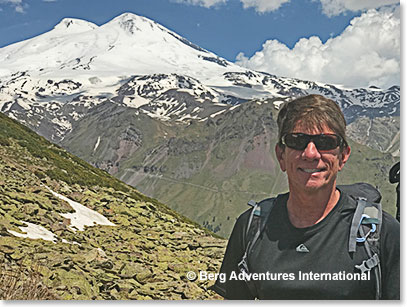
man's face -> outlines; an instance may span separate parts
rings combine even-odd
[[[332,188],[336,183],[337,174],[343,167],[350,155],[350,148],[348,145],[343,151],[338,147],[331,150],[318,150],[314,143],[311,141],[304,150],[296,150],[285,146],[282,148],[276,144],[276,154],[279,161],[281,170],[287,173],[289,184],[290,192],[305,192],[310,193],[318,191],[322,188]],[[328,126],[323,129],[315,129],[311,131],[298,125],[294,128],[293,133],[303,133],[312,135],[334,133]]]

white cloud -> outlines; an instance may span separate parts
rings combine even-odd
[[[21,0],[0,0],[0,5],[7,4],[13,6],[16,12],[20,13],[24,13],[26,8],[28,8],[28,4],[22,2],[24,1]]]
[[[200,6],[208,8],[218,5],[223,4],[227,2],[227,0],[172,0],[172,1],[177,3],[193,5]]]
[[[264,43],[262,50],[257,52],[250,58],[241,53],[236,58],[237,63],[249,68],[278,75],[343,85],[349,87],[363,87],[374,85],[385,88],[400,83],[400,26],[399,9],[391,11],[387,10],[370,10],[359,17],[354,18],[341,35],[330,39],[323,44],[319,38],[315,36],[308,38],[301,38],[292,49],[276,40],[269,40]]]
[[[395,4],[399,4],[399,0],[311,0],[314,2],[320,2],[322,7],[322,12],[326,15],[332,17],[344,13],[348,11],[365,11],[369,9],[374,9],[379,8],[383,6]],[[283,4],[292,1],[290,0],[239,0],[243,5],[244,9],[250,8],[254,8],[258,13],[264,13],[278,10]]]
[[[315,2],[321,2],[322,13],[330,17],[342,14],[348,11],[365,11],[369,9],[374,9],[389,5],[399,4],[400,0],[309,0]],[[244,9],[254,8],[255,11],[259,13],[265,13],[278,10],[284,3],[288,3],[292,0],[240,0]],[[171,0],[177,3],[201,6],[208,8],[222,4],[225,4],[228,0]],[[57,1],[55,0],[42,0],[45,1]]]
[[[290,2],[290,0],[240,0],[243,5],[244,10],[245,9],[253,7],[258,13],[264,13],[277,10],[281,7],[281,5],[285,3]]]
[[[27,1],[19,0],[0,0],[0,13],[1,11],[2,13],[3,9],[1,6],[7,4],[7,5],[11,5],[15,10],[16,12],[21,13],[25,13],[29,6],[26,2]],[[44,2],[57,2],[57,0],[41,0]]]
[[[400,0],[312,0],[315,1],[320,1],[322,6],[322,12],[328,16],[334,16],[338,15],[347,11],[364,11],[370,9],[374,9],[379,8],[386,5],[399,4]]]
[[[22,2],[22,0],[0,0],[0,3],[9,3],[17,5],[17,4],[21,4]]]

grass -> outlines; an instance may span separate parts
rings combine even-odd
[[[0,273],[0,300],[55,300],[59,299],[57,295],[53,293],[50,289],[41,282],[41,274],[35,269],[28,269],[21,266],[12,269],[3,264],[3,268]]]

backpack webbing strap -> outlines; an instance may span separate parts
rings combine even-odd
[[[250,233],[251,227],[255,213],[255,212],[259,212],[258,211],[259,204],[251,200],[248,204],[253,207],[253,208],[250,214],[248,222],[246,231],[245,242],[244,241],[246,248],[244,254],[241,260],[238,264],[238,268],[240,272],[240,273],[244,273],[245,281],[248,287],[251,294],[255,297],[257,297],[257,290],[254,285],[254,284],[249,282],[246,278],[246,273],[247,275],[249,274],[249,270],[248,266],[247,259],[248,252],[251,246],[251,240],[248,240]]]
[[[375,287],[376,291],[375,295],[375,299],[378,300],[381,298],[382,287],[381,286],[381,272],[380,259],[378,254],[378,250],[373,250],[373,253],[372,250],[376,248],[370,245],[372,244],[369,244],[369,240],[365,240],[364,242],[364,246],[368,255],[370,258],[366,260],[365,260],[359,265],[355,265],[355,266],[358,270],[359,268],[362,273],[372,270],[370,269],[374,269],[375,281]],[[363,230],[360,226],[359,231],[362,237],[366,236],[365,235]]]
[[[246,277],[250,275],[248,264],[248,257],[253,247],[257,241],[265,227],[267,219],[275,202],[273,197],[262,201],[258,203],[251,201],[247,204],[253,206],[248,222],[246,233],[246,248],[243,256],[241,260],[238,264],[238,268],[240,272],[244,274],[244,279],[252,295],[256,298],[258,297],[258,292],[252,279]],[[252,230],[252,226],[257,228]]]
[[[249,235],[250,229],[253,219],[254,215],[258,215],[258,207],[259,207],[258,203],[252,200],[251,199],[248,203],[248,205],[252,206],[253,208],[250,214],[246,231],[246,241]],[[248,246],[248,244],[245,245]],[[246,249],[247,251],[247,248]]]
[[[364,273],[373,269],[375,277],[376,299],[381,299],[381,271],[379,253],[379,242],[382,219],[382,214],[381,205],[376,203],[368,203],[365,198],[358,198],[357,206],[353,217],[351,227],[349,239],[349,252],[356,252],[356,243],[364,243],[364,246],[369,258],[365,260],[359,265],[355,265],[355,268],[359,269],[363,273]],[[358,237],[358,232],[361,236]]]
[[[348,249],[349,252],[356,252],[356,246],[357,242],[364,242],[364,240],[360,240],[357,236],[358,232],[362,225],[368,224],[372,225],[372,231],[373,236],[369,236],[365,239],[372,241],[378,241],[381,229],[382,215],[381,205],[376,203],[368,203],[365,198],[358,198],[357,202],[357,206],[352,220],[349,238]],[[366,236],[365,234],[362,238]]]
[[[348,251],[351,252],[356,252],[357,234],[360,227],[360,223],[361,221],[363,212],[366,205],[366,198],[360,198],[359,197],[357,206],[352,220],[349,239]]]

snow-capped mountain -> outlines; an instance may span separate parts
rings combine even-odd
[[[338,86],[277,76],[245,69],[193,44],[184,38],[149,19],[126,12],[101,26],[79,19],[64,19],[50,31],[38,36],[0,49],[0,111],[27,124],[41,134],[57,141],[70,132],[76,121],[84,117],[99,103],[111,103],[120,104],[144,113],[153,118],[168,121],[205,120],[211,115],[227,109],[228,105],[235,105],[252,100],[279,98],[279,102],[311,93],[322,94],[337,101],[343,109],[348,121],[352,122],[360,116],[379,117],[399,114],[400,88],[396,86],[384,90],[376,88],[362,89],[344,89]]]
[[[372,88],[346,89],[340,86],[277,76],[243,68],[195,45],[184,38],[149,19],[132,14],[126,13],[101,26],[80,20],[64,19],[50,31],[36,37],[0,49],[0,111],[25,124],[43,136],[96,166],[107,171],[130,185],[137,186],[143,193],[161,200],[210,229],[227,236],[236,217],[228,214],[241,210],[230,209],[229,205],[238,206],[245,210],[245,200],[254,193],[261,199],[272,193],[284,192],[285,187],[273,153],[277,137],[276,114],[280,104],[289,99],[310,94],[321,94],[336,101],[342,109],[349,124],[349,134],[355,154],[348,164],[353,165],[341,174],[346,180],[368,182],[382,187],[387,179],[387,169],[399,153],[400,86],[396,86],[386,89]]]
[[[75,78],[85,84],[88,79],[96,76],[103,81],[109,77],[115,78],[119,81],[125,76],[161,73],[168,74],[177,73],[197,78],[206,82],[212,78],[220,76],[227,71],[244,71],[244,69],[217,56],[191,43],[177,34],[146,18],[128,13],[117,17],[100,27],[86,21],[74,19],[64,19],[49,32],[28,40],[2,48],[0,52],[1,76],[9,75],[18,71],[30,71],[31,76],[47,77]]]

